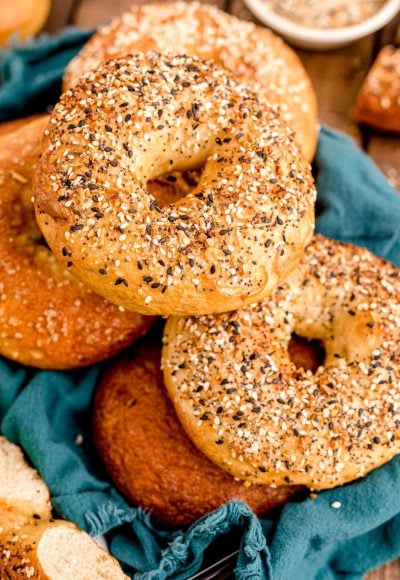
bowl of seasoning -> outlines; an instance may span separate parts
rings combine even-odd
[[[259,20],[282,36],[289,42],[294,45],[302,48],[318,50],[329,50],[349,44],[382,28],[393,19],[400,10],[400,0],[244,0],[248,7]]]

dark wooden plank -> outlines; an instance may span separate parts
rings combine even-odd
[[[227,11],[241,19],[255,22],[261,25],[261,24],[258,20],[249,10],[242,0],[228,0]]]
[[[390,181],[393,186],[400,191],[400,136],[381,134],[376,131],[370,130],[367,146],[367,151]],[[400,44],[400,13],[396,18],[383,29],[376,37],[375,50],[376,55],[382,46],[392,43]]]
[[[352,119],[351,111],[354,101],[371,62],[374,40],[373,36],[369,36],[347,47],[326,53],[322,53],[303,51],[297,51],[313,83],[317,95],[319,107],[319,116],[322,122],[346,132],[352,136],[361,144],[362,136],[359,128]]]
[[[382,46],[393,43],[399,45],[400,45],[400,11],[392,21],[388,23],[385,27],[376,34],[377,45],[376,48],[376,54]]]
[[[87,28],[97,26],[106,22],[130,8],[130,6],[134,4],[141,5],[148,3],[150,0],[118,0],[118,2],[114,2],[109,0],[82,0],[78,8],[75,13],[74,23]],[[224,5],[224,0],[207,0],[209,1],[206,3],[218,5],[222,8]]]
[[[400,192],[400,138],[397,136],[374,133],[372,137],[370,138],[368,146],[368,152],[386,176],[391,184]]]
[[[82,0],[76,11],[75,10],[74,24],[87,28],[96,27],[106,22],[112,18],[129,9],[132,4],[142,4],[146,3],[145,0],[136,0],[135,2],[132,0],[118,0],[118,2],[114,2],[109,0]]]
[[[71,23],[71,19],[76,8],[80,0],[53,0],[50,14],[46,26],[46,31],[51,33],[55,33],[61,28]]]

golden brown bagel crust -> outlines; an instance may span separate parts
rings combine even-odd
[[[17,36],[20,41],[33,36],[44,26],[50,11],[51,5],[51,0],[14,0],[16,1],[2,3],[2,17],[0,23],[0,44],[4,44],[9,43],[12,38]]]
[[[364,123],[382,131],[400,132],[400,48],[396,48],[392,46],[386,46],[380,52],[364,83],[358,96],[355,107],[355,119],[359,122]]]
[[[310,169],[291,137],[291,133],[276,113],[228,76],[225,70],[210,62],[191,57],[139,53],[135,56],[109,61],[82,78],[75,88],[64,94],[53,112],[46,134],[43,153],[36,176],[35,203],[38,222],[50,246],[60,260],[71,264],[70,271],[103,296],[127,309],[147,314],[197,314],[226,311],[261,299],[270,293],[296,266],[313,232],[315,191]],[[189,169],[204,164],[198,187],[177,202],[161,207],[146,188],[147,181],[170,171]]]
[[[14,131],[23,126],[35,120],[40,118],[47,117],[47,115],[39,113],[22,118],[15,119],[6,122],[0,123],[0,144],[3,136]]]
[[[296,483],[317,489],[333,487],[358,478],[391,459],[400,449],[400,391],[399,376],[400,354],[400,270],[365,250],[316,236],[306,251],[300,267],[269,299],[233,313],[195,318],[169,318],[165,330],[163,357],[165,383],[184,427],[197,446],[213,461],[236,476],[255,483],[274,484]],[[301,336],[323,340],[326,352],[325,364],[314,374],[296,368],[289,359],[287,347],[293,331]]]
[[[296,54],[278,37],[270,31],[227,14],[213,6],[192,2],[159,2],[141,6],[134,6],[95,34],[68,66],[64,79],[64,89],[72,87],[83,73],[96,68],[101,61],[142,51],[171,52],[198,56],[207,59],[211,58],[233,73],[238,81],[246,84],[250,89],[273,105],[278,105],[283,117],[293,128],[306,158],[311,160],[315,152],[317,137],[317,102],[310,80]]]
[[[180,526],[189,524],[231,499],[235,498],[246,502],[260,516],[292,498],[300,488],[293,487],[248,486],[222,471],[212,463],[191,443],[179,422],[164,387],[160,367],[161,347],[147,340],[130,357],[117,363],[106,373],[96,394],[94,408],[94,440],[100,455],[117,487],[134,503],[149,509],[157,520],[168,525]]]
[[[78,367],[106,359],[143,334],[154,320],[134,313],[122,312],[115,306],[85,287],[71,276],[64,265],[59,264],[48,248],[41,243],[41,234],[36,224],[32,202],[32,178],[40,153],[41,136],[49,118],[42,118],[26,125],[14,132],[3,137],[0,149],[0,260],[1,264],[0,287],[0,354],[21,363],[38,367],[60,369]]]

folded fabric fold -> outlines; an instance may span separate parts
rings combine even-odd
[[[366,247],[376,254],[398,264],[400,253],[400,223],[399,218],[400,196],[396,194],[371,159],[357,148],[350,138],[336,131],[323,127],[321,130],[315,164],[318,178],[317,224],[316,231],[332,238]]]
[[[106,534],[112,552],[132,577],[143,579],[187,578],[201,568],[205,550],[220,536],[232,530],[240,530],[241,540],[235,575],[242,580],[268,578],[272,580],[361,578],[366,571],[400,555],[400,456],[373,472],[364,479],[339,488],[319,493],[317,498],[289,504],[276,516],[259,520],[246,505],[238,501],[232,501],[198,521],[187,530],[170,530],[158,527],[144,510],[128,504],[113,486],[97,457],[91,437],[91,401],[99,374],[107,363],[77,372],[33,371],[0,358],[0,426],[2,434],[21,445],[50,488],[55,510],[93,535]],[[333,238],[362,245],[400,266],[400,198],[369,158],[356,148],[349,138],[328,128],[322,128],[315,166],[318,187],[317,230]],[[56,101],[63,68],[91,33],[68,28],[57,37],[44,36],[38,42],[0,54],[0,121],[43,109]]]
[[[11,50],[0,49],[0,122],[35,113],[45,111],[56,102],[61,89],[61,81],[64,70],[69,61],[76,55],[84,43],[90,36],[92,32],[73,27],[63,29],[56,37],[44,34],[37,39],[29,41],[21,46],[16,46]]]

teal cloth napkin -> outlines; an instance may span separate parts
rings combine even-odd
[[[56,102],[61,89],[61,80],[66,65],[78,52],[86,40],[91,36],[92,32],[73,27],[66,27],[56,37],[44,34],[35,40],[30,40],[25,44],[20,46],[16,45],[12,50],[0,50],[0,122],[46,110]]]
[[[278,516],[270,519],[258,519],[246,505],[238,501],[231,501],[184,530],[170,530],[157,526],[145,510],[128,504],[114,488],[97,458],[91,439],[91,401],[99,373],[107,363],[75,372],[36,371],[0,358],[0,430],[7,437],[22,446],[51,489],[55,510],[93,535],[105,533],[112,553],[118,558],[129,576],[139,579],[188,578],[201,568],[204,552],[216,539],[233,530],[240,531],[241,541],[235,575],[240,579],[303,580],[359,579],[366,571],[400,555],[400,456],[357,482],[318,494],[317,499],[287,504]],[[354,146],[348,137],[324,127],[320,134],[315,170],[318,189],[317,230],[331,237],[362,245],[400,265],[400,197],[368,158]],[[0,54],[0,118],[4,120],[55,102],[63,68],[89,35],[76,29],[66,31],[56,38],[45,37],[27,47]],[[332,502],[340,502],[340,509],[332,508]],[[77,435],[84,437],[78,446]]]

